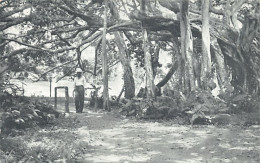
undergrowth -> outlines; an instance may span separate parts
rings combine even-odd
[[[136,98],[129,100],[122,101],[123,105],[121,113],[126,116],[133,116],[139,119],[170,119],[174,121],[179,124],[201,124],[226,125],[231,123],[235,125],[249,125],[260,124],[260,101],[259,96],[255,95],[255,96],[244,94],[236,94],[226,95],[225,98],[215,97],[209,91],[201,90],[196,90],[188,93],[189,94],[176,93],[169,96],[165,96],[157,97],[156,99],[150,100],[140,98]],[[243,117],[238,120],[236,117]]]
[[[37,100],[34,100],[28,97],[20,96],[14,96],[6,92],[0,94],[0,104],[1,112],[3,112],[1,119],[2,120],[1,133],[2,134],[11,135],[13,136],[21,134],[25,129],[39,127],[44,126],[48,124],[51,124],[54,119],[59,117],[59,112],[53,109],[53,107],[48,103]]]
[[[50,125],[43,127],[45,128],[37,129],[32,128],[25,131],[25,134],[21,135],[13,136],[2,136],[0,139],[0,162],[12,163],[13,162],[76,162],[80,159],[82,159],[78,157],[83,153],[87,153],[88,147],[88,142],[78,140],[76,129],[77,131],[79,120],[75,117],[71,116],[66,118],[64,117],[54,120],[54,125]]]

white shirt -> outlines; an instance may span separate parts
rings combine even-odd
[[[82,86],[80,85],[85,86],[86,82],[85,77],[81,76],[80,78],[76,77],[74,79],[74,86]]]

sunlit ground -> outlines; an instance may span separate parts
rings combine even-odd
[[[139,122],[125,119],[121,121],[114,126],[97,129],[93,127],[88,128],[90,135],[96,135],[90,139],[89,145],[92,146],[95,152],[86,154],[83,160],[87,162],[175,162],[179,163],[196,162],[260,162],[260,134],[259,136],[260,126],[253,126],[245,130],[238,127],[219,128],[214,126],[183,126],[172,124],[169,122],[162,123],[154,122]],[[86,128],[80,128],[77,133],[84,138]],[[90,122],[92,118],[97,117],[97,115],[90,112],[87,117]],[[100,121],[102,121],[102,113],[101,116]]]

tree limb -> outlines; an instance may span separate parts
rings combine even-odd
[[[210,6],[210,10],[209,8],[210,12],[211,12],[218,15],[224,15],[224,11],[222,10],[215,9],[211,4]]]
[[[27,44],[17,40],[13,39],[6,38],[2,38],[3,40],[7,40],[12,41],[24,46],[32,48],[36,50],[45,51],[45,52],[54,53],[59,53],[70,50],[76,49],[76,47],[71,47],[73,46],[69,47],[63,48],[55,50],[51,50],[41,47],[40,47],[37,45],[33,45]],[[26,51],[26,48],[22,48],[25,49]],[[5,56],[8,57],[10,56]]]
[[[2,19],[6,18],[17,13],[24,11],[24,10],[29,8],[32,6],[28,4],[24,4],[23,7],[11,10],[9,12],[5,12],[5,13],[0,15],[1,20],[2,22]]]
[[[31,19],[31,17],[27,16],[28,17],[15,18],[12,22],[6,23],[2,25],[0,25],[0,31],[3,31],[9,28],[10,27],[15,26],[13,25],[17,25],[26,21],[32,20]]]
[[[76,16],[87,22],[89,23],[87,24],[91,24],[94,25],[98,23],[99,24],[102,24],[102,19],[99,17],[92,15],[86,15],[70,9],[70,8],[67,7],[63,5],[58,7],[60,7],[60,8],[64,10],[68,13],[72,15]],[[100,22],[101,20],[101,23]]]
[[[41,74],[38,79],[33,82],[38,82],[43,76],[52,71],[67,64],[77,61],[77,59],[73,59],[75,60],[64,62],[66,63],[61,64],[50,69]]]
[[[69,46],[74,46],[70,44],[69,41],[68,41],[60,36],[58,33],[55,34],[64,42]]]

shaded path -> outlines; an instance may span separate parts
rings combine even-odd
[[[111,113],[99,113],[88,111],[88,113],[77,114],[81,127],[77,131],[80,140],[88,143],[89,152],[81,155],[77,159],[81,162],[178,162],[176,163],[183,162],[183,163],[192,162],[260,162],[260,126],[255,126],[244,129],[237,127],[218,128],[213,126],[181,126],[165,122],[160,123],[154,122],[145,122],[120,118],[119,114]]]

